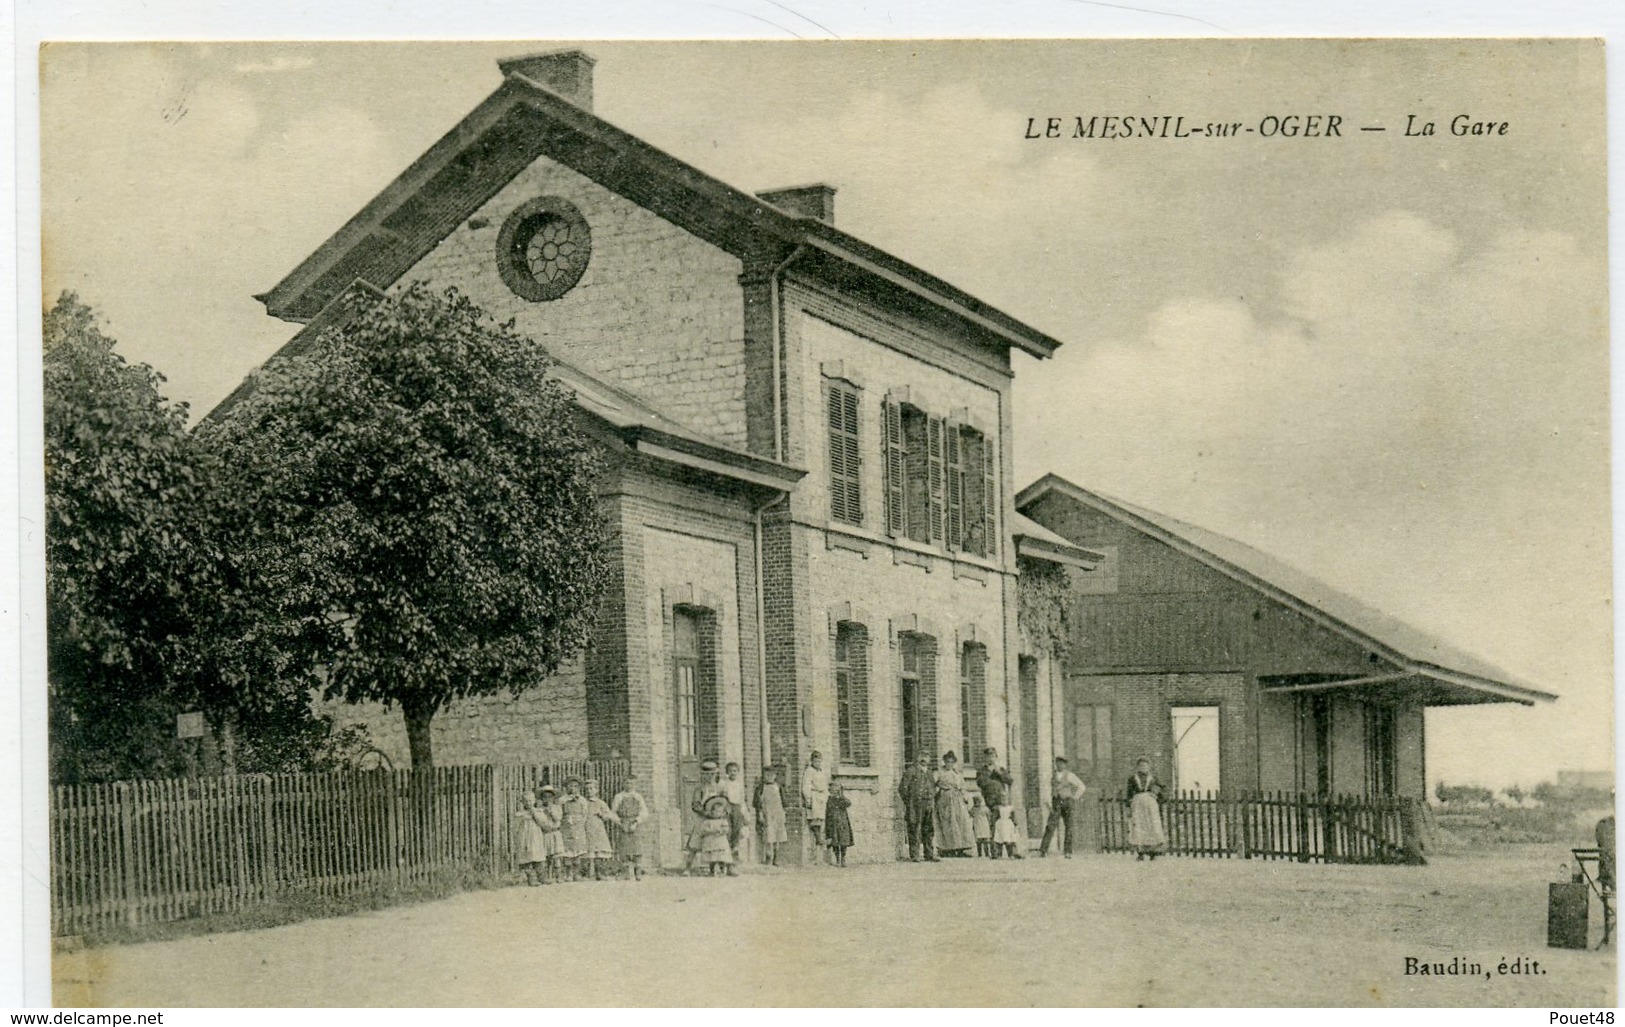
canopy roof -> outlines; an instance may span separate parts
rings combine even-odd
[[[1103,558],[1103,554],[1077,545],[1017,511],[1012,527],[1017,547],[1018,555],[1076,567],[1083,570],[1093,570]]]

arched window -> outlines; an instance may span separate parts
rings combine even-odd
[[[864,625],[844,620],[837,625],[833,663],[837,721],[837,751],[840,763],[867,768],[870,764],[868,636]]]

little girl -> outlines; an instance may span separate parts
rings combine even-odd
[[[565,793],[560,803],[561,837],[560,860],[565,881],[576,881],[581,874],[582,860],[587,857],[588,849],[587,827],[588,809],[585,797],[581,795],[581,779],[572,776],[564,781]]]
[[[1020,840],[1020,833],[1014,817],[1014,805],[1000,805],[997,809],[997,818],[993,826],[993,844],[996,850],[1009,858],[1020,858],[1018,847]]]
[[[703,819],[698,826],[699,846],[698,859],[708,864],[711,876],[719,876],[725,873],[730,876],[737,876],[738,870],[734,863],[732,847],[730,843],[730,802],[724,795],[714,795],[705,802]]]
[[[825,829],[827,842],[838,867],[846,867],[845,857],[847,849],[853,845],[854,839],[848,810],[852,802],[844,796],[844,790],[838,782],[832,782],[829,786],[829,796],[826,802],[825,819]]]
[[[587,860],[591,879],[600,880],[600,863],[613,859],[614,851],[608,832],[608,824],[619,822],[617,816],[599,795],[597,781],[589,779],[584,783],[585,793],[580,800],[584,805],[586,846],[584,856]]]
[[[547,858],[544,821],[532,794],[528,791],[521,794],[515,834],[516,860],[527,885],[534,886],[545,883],[545,866]]]
[[[620,791],[616,793],[610,805],[617,825],[613,838],[615,853],[624,863],[628,880],[636,881],[642,877],[641,859],[642,841],[638,829],[640,824],[648,815],[647,804],[637,789],[637,774],[629,772]]]
[[[542,785],[536,791],[537,810],[543,831],[546,857],[545,865],[540,870],[543,882],[551,881],[556,882],[562,879],[562,855],[564,848],[562,830],[562,810],[558,800],[557,789],[550,785]]]
[[[990,858],[993,856],[992,834],[988,809],[980,795],[972,795],[971,817],[976,845],[977,855]]]
[[[777,767],[768,767],[763,772],[763,777],[757,788],[754,803],[760,821],[759,836],[762,846],[762,861],[777,866],[777,853],[779,844],[787,841],[787,826],[781,786],[778,779]]]

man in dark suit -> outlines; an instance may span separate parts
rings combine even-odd
[[[919,861],[922,857],[928,861],[937,861],[933,846],[934,827],[933,806],[935,787],[929,756],[921,755],[914,764],[905,768],[899,787],[899,794],[904,808],[908,842],[911,861]]]
[[[983,796],[984,801],[995,821],[1008,817],[1013,818],[1013,808],[1011,804],[1010,791],[1013,779],[1009,771],[999,764],[997,748],[989,746],[984,749],[980,766],[977,773],[976,783]],[[994,858],[1000,858],[1000,847],[995,828]],[[1023,858],[1018,848],[1012,847],[1009,855],[1013,858]]]

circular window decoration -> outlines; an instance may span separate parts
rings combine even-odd
[[[587,222],[575,206],[562,198],[549,196],[531,200],[513,211],[504,223],[498,237],[497,254],[499,269],[504,282],[514,293],[527,300],[539,302],[557,299],[570,290],[582,277],[591,255],[591,233]]]

